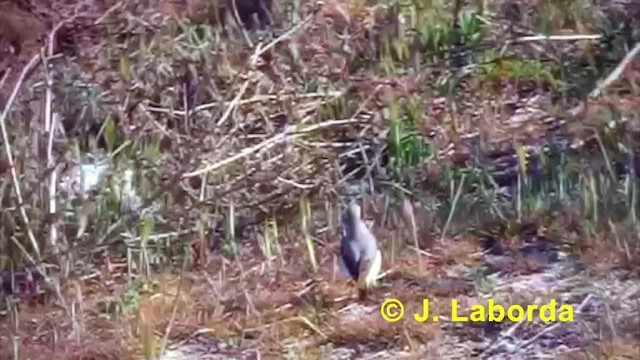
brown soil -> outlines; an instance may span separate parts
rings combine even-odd
[[[0,88],[0,104],[6,101],[20,75],[22,70],[32,57],[40,52],[51,30],[63,19],[68,19],[75,15],[81,15],[98,16],[111,6],[117,2],[113,0],[89,0],[81,2],[66,0],[0,0],[0,80],[8,76]],[[63,41],[68,41],[67,37],[71,37],[73,42],[74,33],[61,31],[65,35]],[[61,51],[60,47],[56,47],[57,52]],[[60,38],[57,45],[60,44]]]

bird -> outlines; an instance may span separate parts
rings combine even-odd
[[[380,273],[382,260],[380,251],[375,237],[362,219],[360,206],[352,199],[348,204],[341,225],[341,257],[343,270],[356,281],[360,300],[366,299],[368,289],[376,286],[378,273]]]

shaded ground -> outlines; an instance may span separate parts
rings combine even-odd
[[[249,359],[282,357],[337,359],[409,358],[412,353],[418,358],[533,358],[545,354],[559,358],[581,358],[579,349],[600,348],[605,359],[634,359],[637,353],[637,340],[625,336],[638,336],[637,300],[640,295],[640,284],[636,276],[624,280],[623,271],[582,269],[573,261],[562,261],[549,266],[543,271],[503,272],[477,289],[469,275],[480,270],[480,249],[476,244],[461,240],[448,239],[423,258],[423,267],[419,271],[414,255],[396,256],[393,262],[389,260],[389,243],[385,242],[384,270],[388,272],[381,285],[365,303],[357,303],[354,287],[334,275],[335,245],[319,250],[321,262],[319,272],[314,276],[303,251],[294,248],[287,250],[286,262],[250,260],[250,255],[231,263],[214,254],[202,270],[185,273],[179,290],[180,276],[159,276],[147,281],[136,281],[134,287],[124,285],[117,275],[125,270],[115,264],[89,280],[69,283],[64,294],[69,302],[77,301],[80,292],[82,308],[74,325],[73,317],[51,308],[21,306],[21,358],[42,359],[51,357],[113,359],[138,358],[139,349],[146,341],[158,342],[170,322],[174,305],[176,311],[170,334],[169,350],[163,359],[199,359],[228,358]],[[552,298],[575,307],[575,322],[545,324],[540,322],[450,323],[451,299],[458,300],[461,316],[468,315],[471,305],[485,303],[488,294],[499,304],[545,304]],[[405,305],[405,318],[397,323],[389,324],[380,317],[380,305],[388,298],[400,299]],[[418,323],[412,319],[412,313],[421,313],[421,300],[430,299],[430,311],[441,316],[441,323]],[[604,344],[599,342],[600,332],[629,334]],[[51,352],[50,344],[53,328],[60,335],[56,352]],[[153,341],[144,333],[151,329],[160,330]],[[9,338],[1,338],[3,350],[12,348]],[[9,323],[5,321],[2,332],[6,334]],[[80,334],[79,344],[74,340],[76,331]]]

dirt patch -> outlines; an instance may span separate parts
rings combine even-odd
[[[20,71],[29,58],[39,51],[42,45],[48,29],[48,23],[52,18],[45,13],[39,14],[43,7],[38,7],[28,2],[16,1],[2,1],[0,4],[0,78],[4,77],[7,73],[7,79],[0,90],[0,100],[5,100],[18,76]]]
[[[7,78],[0,84],[0,103],[4,103],[11,92],[23,68],[33,56],[40,52],[50,33],[55,26],[65,19],[70,20],[76,15],[80,20],[85,17],[99,16],[107,9],[116,3],[112,0],[89,0],[80,2],[64,0],[55,1],[33,0],[22,1],[10,0],[0,0],[0,79]],[[70,44],[84,37],[76,22],[83,23],[75,18],[59,31],[55,50],[59,52],[66,52]]]

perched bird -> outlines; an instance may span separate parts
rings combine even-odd
[[[361,207],[352,199],[347,207],[346,212],[342,220],[341,257],[343,267],[347,272],[357,283],[360,301],[366,298],[367,289],[376,285],[377,277],[381,269],[381,253],[378,248],[377,241],[375,237],[361,218]]]

